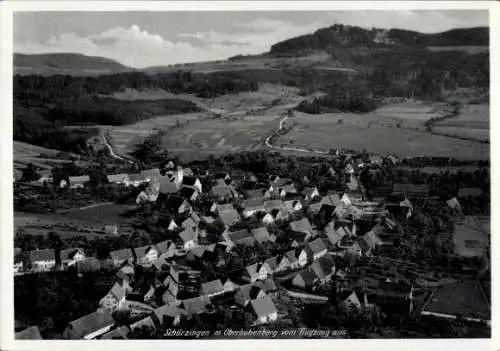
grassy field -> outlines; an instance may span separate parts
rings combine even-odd
[[[490,140],[489,125],[490,125],[489,116],[489,104],[479,104],[477,105],[465,105],[459,116],[436,123],[433,127],[433,131],[449,135],[480,140]]]
[[[397,123],[404,123],[404,119],[409,117],[403,114],[403,118],[387,117],[381,109],[369,114],[336,113],[317,115],[312,115],[297,113],[292,120],[295,125],[291,131],[277,138],[275,146],[288,146],[326,150],[333,148],[344,148],[358,150],[366,149],[372,152],[385,154],[390,153],[401,157],[426,156],[456,157],[463,159],[489,159],[489,146],[474,141],[462,140],[428,133],[419,128],[409,129],[401,127],[397,128]],[[424,117],[420,116],[421,124],[425,121]],[[433,115],[424,113],[427,117]]]
[[[18,141],[13,141],[13,151],[14,169],[18,169],[21,170],[25,168],[27,164],[32,163],[36,166],[40,168],[50,170],[54,164],[68,162],[63,160],[55,159],[60,152],[56,150],[46,148]],[[41,159],[40,155],[45,156]]]
[[[56,214],[36,214],[16,212],[14,215],[14,228],[24,228],[27,234],[38,235],[47,235],[50,231],[55,231],[63,238],[78,236],[84,236],[91,239],[104,235],[104,226],[109,223],[117,223],[121,232],[127,231],[129,227],[129,219],[120,215],[131,208],[125,205],[107,204],[83,209],[74,209]]]

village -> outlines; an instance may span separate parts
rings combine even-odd
[[[361,155],[338,155],[324,170],[325,177],[336,178],[340,172],[345,177],[344,188],[320,192],[316,183],[304,178],[299,184],[285,174],[263,174],[240,170],[206,169],[166,161],[161,168],[147,169],[134,173],[107,174],[108,184],[133,190],[135,206],[143,213],[168,213],[168,220],[159,221],[163,239],[147,245],[123,248],[91,256],[82,246],[60,249],[48,248],[26,251],[15,248],[14,274],[20,276],[58,271],[84,275],[90,270],[97,272],[105,267],[115,273],[107,294],[102,296],[95,311],[69,322],[62,334],[63,339],[123,339],[149,336],[176,337],[172,330],[191,327],[204,318],[220,318],[222,311],[232,311],[227,327],[235,327],[237,314],[242,327],[253,328],[279,326],[290,319],[290,309],[300,309],[309,302],[327,304],[332,302],[346,310],[364,313],[375,310],[410,319],[416,316],[470,323],[488,329],[490,322],[489,301],[483,281],[489,270],[488,260],[489,244],[470,238],[469,233],[474,230],[489,239],[489,235],[473,216],[463,215],[462,205],[484,192],[478,188],[461,188],[454,196],[444,199],[432,195],[427,184],[393,183],[391,187],[366,188],[361,179],[364,172],[384,172],[399,163],[395,156]],[[464,234],[452,236],[456,251],[460,247],[463,264],[454,273],[441,267],[430,271],[423,266],[395,257],[394,251],[409,236],[407,223],[422,206],[438,206],[453,215],[454,231]],[[51,185],[70,192],[87,187],[90,176],[73,176]],[[36,325],[16,331],[16,338],[43,338]],[[107,224],[103,230],[106,235],[120,236],[121,229],[118,224]],[[50,176],[33,183],[52,183]],[[208,337],[212,335],[195,334],[190,337]]]

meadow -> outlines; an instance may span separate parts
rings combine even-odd
[[[473,105],[469,104],[464,106],[461,112],[458,116],[437,123],[433,125],[433,131],[439,133],[477,140],[489,140],[490,138],[489,127],[490,129],[489,104],[481,104]]]

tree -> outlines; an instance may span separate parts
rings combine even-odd
[[[26,182],[35,181],[40,179],[41,177],[41,175],[37,172],[37,168],[31,163],[29,163],[25,169],[24,169],[22,174],[21,181]]]

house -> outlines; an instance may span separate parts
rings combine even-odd
[[[307,238],[313,235],[313,229],[311,224],[308,219],[304,217],[304,218],[301,219],[296,221],[290,222],[289,226],[291,231],[306,234]]]
[[[186,220],[181,223],[181,227],[184,229],[188,229],[192,231],[196,234],[200,233],[199,232],[199,228],[200,218],[196,213],[192,213]]]
[[[155,169],[151,169],[143,170],[141,172],[142,178],[143,178],[145,182],[158,182],[160,177],[161,177],[161,173],[159,169],[157,168],[153,168]]]
[[[83,175],[85,176],[70,176],[69,179],[70,189],[84,188],[87,182],[88,183],[90,181],[90,177],[87,175]]]
[[[205,295],[200,296],[184,300],[183,300],[179,306],[181,308],[185,311],[188,316],[191,316],[201,314],[208,312],[209,308],[211,305],[211,301],[209,297]]]
[[[241,278],[246,281],[252,283],[256,281],[260,278],[259,273],[259,268],[260,268],[258,263],[254,263],[254,264],[248,266],[244,268],[242,274]]]
[[[235,301],[236,305],[244,307],[248,306],[252,300],[253,300],[267,296],[265,292],[259,287],[253,284],[247,284],[239,287],[234,296]]]
[[[60,255],[60,261],[62,266],[67,267],[71,266],[77,263],[78,262],[83,261],[87,258],[83,250],[84,249],[76,248],[75,249],[71,249],[61,250]]]
[[[191,206],[188,201],[179,196],[171,195],[164,202],[163,201],[165,209],[171,213],[183,214],[187,212],[191,212],[192,210]]]
[[[346,234],[345,230],[341,227],[338,231],[335,228],[333,223],[329,223],[325,229],[325,233],[328,239],[328,240],[332,246],[337,246],[340,242],[341,240]]]
[[[233,232],[226,231],[222,234],[228,246],[232,248],[233,247],[237,245],[253,246],[254,245],[256,241],[254,236],[246,229],[242,229],[244,230],[240,230]]]
[[[359,241],[359,244],[363,252],[363,254],[369,256],[376,247],[382,244],[382,241],[375,231],[369,231],[369,232],[362,236]]]
[[[127,248],[127,249],[116,250],[110,252],[109,256],[114,266],[119,266],[126,262],[132,263],[134,260],[134,254],[131,249]]]
[[[349,180],[346,185],[347,186],[348,190],[353,191],[357,190],[359,185],[357,179],[352,175],[351,175]]]
[[[191,176],[184,176],[183,179],[183,187],[195,189],[200,193],[202,193],[202,186],[201,182],[197,177]]]
[[[271,241],[270,235],[268,231],[265,227],[258,227],[260,228],[255,228],[250,231],[254,238],[259,244],[263,242],[270,241]]]
[[[273,272],[269,271],[268,270],[268,265],[267,265],[260,263],[257,266],[257,270],[258,280],[262,280],[266,279],[268,275],[272,275]]]
[[[337,299],[338,303],[348,309],[361,309],[363,306],[361,301],[355,291],[351,290],[342,290],[337,293]]]
[[[109,183],[118,184],[126,184],[129,182],[129,178],[128,174],[124,173],[121,173],[117,174],[107,175],[107,179]]]
[[[227,204],[223,205],[219,205],[217,210],[220,218],[226,228],[228,228],[233,225],[241,221],[241,218],[237,211],[234,209],[233,204]]]
[[[288,184],[290,185],[287,185],[280,187],[277,188],[277,193],[279,197],[283,198],[287,196],[288,195],[298,194],[298,192],[294,185],[292,184]]]
[[[369,158],[369,162],[372,164],[377,165],[381,165],[383,164],[383,160],[382,156],[378,155],[370,155]]]
[[[41,340],[43,339],[40,333],[38,326],[31,326],[19,332],[15,332],[14,339],[17,340]]]
[[[289,267],[287,268],[295,269],[299,267],[300,266],[296,251],[297,250],[289,250],[291,251],[287,251],[284,255],[287,259],[289,264]],[[305,261],[307,262],[307,255]]]
[[[344,169],[346,173],[351,174],[353,174],[355,172],[354,167],[351,163],[349,163],[345,165],[345,169]]]
[[[179,179],[174,176],[168,175],[164,175],[166,176],[160,176],[158,181],[159,183],[159,190],[160,194],[161,194],[167,195],[177,193],[182,187],[182,183]]]
[[[460,188],[458,193],[458,197],[460,198],[464,198],[481,196],[483,193],[482,189],[478,188]]]
[[[229,173],[225,172],[220,172],[215,174],[214,179],[218,180],[222,180],[227,183],[228,185],[231,180],[231,175]]]
[[[467,322],[484,322],[491,327],[491,310],[490,305],[484,293],[483,288],[479,282],[471,279],[452,284],[448,284],[438,287],[430,296],[422,308],[420,314],[423,316],[431,316],[451,320],[456,320],[460,317]]]
[[[154,309],[152,306],[140,301],[152,301],[152,299],[146,299],[145,296],[143,298],[141,292],[135,292],[129,294],[124,302],[122,306],[122,310],[130,313],[130,317],[134,318],[143,315],[152,313]],[[137,297],[142,296],[136,299],[139,301],[129,299],[133,296],[131,295],[137,295]]]
[[[454,197],[446,201],[448,206],[452,209],[456,210],[457,211],[461,211],[461,206],[459,202],[456,197]]]
[[[107,333],[103,334],[100,338],[102,340],[122,339],[120,340],[128,339],[128,336],[131,330],[126,326],[122,326],[120,327],[112,330]]]
[[[299,201],[301,200],[285,200],[284,203],[285,208],[288,213],[294,213],[299,211],[302,210],[303,207],[301,202]]]
[[[219,278],[208,282],[202,283],[201,286],[202,293],[207,296],[210,297],[216,296],[225,293],[224,286]]]
[[[114,324],[114,320],[109,310],[99,310],[97,311],[70,322],[66,328],[62,335],[62,339],[69,339],[73,340],[84,339],[88,340],[95,339],[111,330]]]
[[[179,196],[189,201],[195,201],[200,198],[200,194],[197,189],[193,188],[185,187],[183,187],[179,193],[178,192]]]
[[[268,201],[264,201],[264,209],[267,213],[271,213],[274,210],[279,210],[277,211],[284,209],[284,204],[282,200],[266,200]]]
[[[215,199],[219,201],[224,201],[233,198],[233,193],[230,188],[223,180],[219,179],[216,184],[212,187],[209,193],[210,196]]]
[[[363,195],[360,189],[355,190],[351,190],[347,189],[343,193],[341,200],[345,204],[349,206],[357,202],[362,202],[363,200]]]
[[[179,237],[182,241],[182,248],[185,250],[189,250],[195,246],[196,245],[197,237],[196,233],[191,230],[187,229],[179,233]]]
[[[247,200],[244,200],[241,205],[242,209],[242,213],[243,217],[247,218],[259,212],[265,212],[264,205],[264,200],[262,199],[251,199]]]
[[[278,269],[278,260],[276,256],[275,257],[271,257],[266,259],[263,263],[263,265],[268,273],[270,275],[275,273]]]
[[[268,193],[265,188],[260,188],[256,189],[253,189],[245,190],[244,194],[246,199],[262,199],[266,198],[266,193]],[[269,198],[269,194],[268,194],[267,198]]]
[[[318,189],[315,187],[307,187],[303,189],[301,193],[303,196],[305,201],[311,201],[320,196]]]
[[[327,254],[327,248],[324,242],[321,238],[314,239],[316,240],[311,241],[306,244],[305,250],[307,254],[307,258],[310,260],[316,260],[323,256]]]
[[[161,257],[165,257],[167,258],[175,256],[177,252],[177,250],[176,246],[174,242],[170,240],[166,240],[156,244],[156,246],[158,253],[158,258]]]
[[[292,286],[293,286],[300,289],[307,290],[313,290],[314,286],[315,286],[318,279],[318,278],[313,270],[309,268],[308,268],[304,270],[303,270],[296,274],[294,278],[292,280]]]
[[[34,250],[23,253],[23,265],[25,269],[32,270],[36,272],[42,272],[51,270],[56,264],[56,255],[55,250],[51,249],[45,249],[41,250]]]
[[[138,187],[140,185],[146,182],[145,178],[144,177],[141,173],[135,173],[127,175],[129,176],[125,183],[128,186]]]
[[[124,288],[119,284],[115,283],[111,289],[106,296],[105,296],[100,300],[99,305],[101,309],[105,309],[111,311],[121,308],[125,300],[126,293]]]
[[[23,258],[22,253],[14,253],[14,273],[18,273],[22,271],[24,266],[23,263]]]
[[[135,258],[135,262],[139,265],[147,267],[151,266],[153,262],[157,260],[158,256],[158,249],[154,246],[141,246],[143,247],[138,247],[133,249],[134,256]]]
[[[108,235],[118,235],[118,226],[115,222],[114,224],[106,224],[104,227],[104,232]]]
[[[273,322],[277,320],[277,310],[272,300],[269,296],[265,296],[251,301],[250,304],[251,311],[255,314],[256,318],[254,324],[265,324]]]
[[[310,269],[316,274],[316,276],[321,283],[324,283],[330,280],[335,273],[335,263],[334,259],[330,256],[324,256],[316,260],[310,265]]]
[[[182,309],[174,305],[164,305],[157,308],[153,311],[152,317],[156,324],[158,328],[163,329],[172,326],[177,326],[186,315],[186,312]]]
[[[281,272],[291,268],[292,264],[287,255],[278,255],[277,257],[276,255],[277,268],[276,266],[275,272]],[[295,256],[294,261],[296,261],[296,257]]]
[[[156,327],[151,316],[148,316],[130,325],[129,327],[132,332],[135,332],[138,328],[139,330],[147,328],[150,329],[156,329]]]

